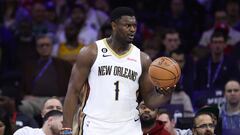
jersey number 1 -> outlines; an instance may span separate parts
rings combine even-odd
[[[115,100],[118,100],[119,94],[119,81],[117,81],[113,84],[116,86],[115,89]]]

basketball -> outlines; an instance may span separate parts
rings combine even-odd
[[[153,85],[157,86],[161,88],[164,88],[171,87],[177,84],[181,75],[181,71],[180,67],[177,62],[173,59],[168,57],[160,57],[156,59],[150,64],[149,71],[149,73],[150,79],[153,84]]]

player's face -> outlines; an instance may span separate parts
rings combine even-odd
[[[57,110],[62,111],[63,109],[62,103],[58,100],[56,99],[50,99],[47,101],[46,102],[44,105],[42,112],[42,116],[43,116],[48,112],[52,110]]]
[[[228,83],[225,88],[225,97],[227,101],[231,104],[238,104],[240,101],[240,86],[236,81],[232,81]]]
[[[197,126],[193,128],[193,134],[196,135],[214,135],[214,130],[215,128],[213,120],[209,115],[205,114],[198,116],[195,120],[195,124]]]
[[[135,16],[122,16],[122,17],[114,22],[116,24],[114,28],[113,29],[116,33],[116,37],[120,40],[124,42],[130,43],[133,42],[134,38],[136,32],[137,24]]]

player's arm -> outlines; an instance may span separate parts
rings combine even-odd
[[[142,70],[142,74],[139,81],[140,88],[140,92],[143,99],[146,105],[151,108],[157,108],[166,103],[170,100],[171,96],[171,94],[164,94],[166,95],[160,94],[155,90],[153,85],[150,80],[148,72],[149,67],[151,63],[152,62],[150,57],[146,54],[142,52],[141,51],[141,56]]]
[[[67,92],[64,103],[63,112],[63,127],[66,128],[71,128],[72,126],[72,124],[75,111],[76,113],[78,103],[80,103],[78,101],[82,88],[84,84],[87,80],[91,67],[95,60],[96,59],[97,51],[96,45],[94,44],[95,45],[90,45],[82,48],[79,54],[78,54],[76,62],[73,67],[69,83]],[[80,99],[81,101],[81,96]]]

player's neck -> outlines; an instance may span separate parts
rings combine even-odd
[[[131,45],[129,44],[124,43],[120,41],[116,38],[112,38],[112,36],[106,39],[106,40],[110,48],[116,53],[121,55],[122,54],[123,54],[128,51],[131,47]]]

